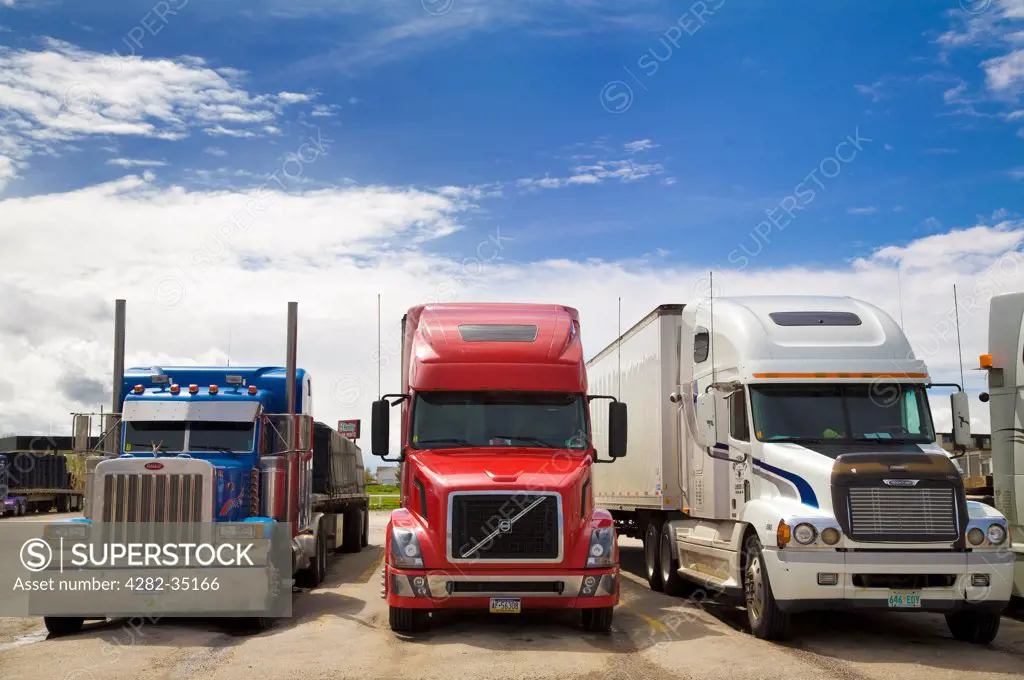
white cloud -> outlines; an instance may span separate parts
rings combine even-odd
[[[987,60],[982,63],[986,74],[986,82],[989,89],[998,92],[1018,92],[1024,84],[1024,49],[1019,49],[1006,55]]]
[[[874,206],[867,206],[865,207],[852,207],[847,209],[847,213],[853,215],[872,215],[878,213],[878,208]]]
[[[315,104],[311,113],[312,117],[330,117],[334,115],[334,111],[338,108],[336,105]]]
[[[629,159],[621,160],[599,161],[590,165],[579,165],[574,168],[574,174],[567,177],[520,178],[515,182],[518,186],[529,189],[549,189],[560,188],[573,185],[590,185],[615,180],[622,182],[631,182],[641,180],[664,173],[664,167],[658,163],[637,163]]]
[[[279,127],[273,126],[268,125],[263,127],[263,130],[269,134],[274,135],[278,135],[282,133]]]
[[[877,81],[869,85],[859,84],[854,85],[855,90],[862,95],[869,96],[874,103],[880,101],[884,98],[883,87],[884,85],[882,81]]]
[[[128,176],[118,181],[69,192],[0,201],[0,222],[5,228],[5,247],[0,250],[0,364],[15,392],[0,407],[0,430],[68,432],[70,411],[98,408],[98,403],[77,403],[62,388],[71,376],[108,383],[112,299],[128,299],[128,364],[135,365],[224,361],[230,331],[233,363],[275,364],[284,360],[285,303],[300,301],[300,363],[312,371],[316,418],[331,423],[341,418],[369,418],[369,402],[376,397],[376,293],[383,293],[383,391],[398,389],[395,334],[401,314],[408,306],[430,300],[526,300],[564,303],[581,309],[586,354],[592,355],[615,337],[615,297],[622,296],[625,327],[662,302],[691,303],[704,288],[698,282],[724,253],[708,253],[704,262],[573,260],[524,261],[513,253],[518,233],[511,229],[463,234],[457,242],[437,241],[459,230],[479,191],[450,186],[436,192],[390,187],[331,189],[290,194],[266,190],[251,193],[156,186],[144,177]],[[716,288],[724,295],[807,293],[854,296],[877,304],[899,318],[895,267],[900,268],[906,331],[937,381],[957,380],[959,372],[949,296],[935,294],[957,283],[965,358],[985,351],[988,296],[1024,288],[1024,262],[1013,251],[1024,242],[1024,221],[1007,221],[994,226],[980,225],[885,247],[846,266],[770,268],[755,259],[745,270],[715,270]],[[46,257],[65,262],[60,278],[25,264]],[[764,248],[787,248],[788,232]],[[982,376],[968,374],[971,390],[982,388]],[[443,243],[443,248],[424,249],[427,241]]]
[[[674,185],[677,181],[678,180],[674,177],[666,177],[661,180],[661,184],[668,186]]]
[[[0,47],[0,153],[23,165],[33,153],[52,153],[56,146],[93,135],[134,136],[174,140],[188,136],[193,127],[206,126],[208,130],[225,130],[224,125],[271,124],[277,115],[275,96],[251,94],[239,85],[240,73],[232,69],[212,70],[201,58],[153,59],[131,56],[122,57],[88,51],[59,40],[47,39],[40,51]]]
[[[157,160],[130,159],[124,158],[117,158],[113,159],[108,159],[105,164],[119,166],[124,168],[141,167],[161,167],[166,166],[166,162]]]
[[[0,4],[2,4],[8,7],[13,7],[14,5],[14,0],[0,0]]]
[[[207,134],[213,136],[229,136],[239,138],[247,138],[256,137],[257,134],[248,130],[230,129],[221,125],[217,125],[211,128],[205,128],[203,131]]]
[[[284,104],[304,103],[311,101],[312,97],[310,95],[306,94],[287,92],[281,92],[277,95],[280,102]]]
[[[13,160],[0,154],[0,190],[4,189],[8,181],[16,175],[16,168]]]
[[[624,149],[632,153],[642,152],[650,150],[660,146],[649,139],[641,139],[624,144]]]
[[[208,147],[204,149],[204,153],[206,153],[218,157],[223,157],[227,155],[227,151],[221,148],[217,147]]]

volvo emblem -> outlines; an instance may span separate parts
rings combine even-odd
[[[920,480],[912,479],[884,479],[883,481],[886,485],[891,486],[905,487],[916,486]]]
[[[498,528],[501,533],[510,533],[512,526],[512,522],[508,519],[504,519],[499,522]]]

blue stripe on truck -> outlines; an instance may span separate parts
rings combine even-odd
[[[811,485],[803,478],[793,473],[770,465],[760,460],[754,459],[753,464],[792,483],[797,489],[799,493],[801,502],[806,505],[817,508],[819,507],[817,498]]]

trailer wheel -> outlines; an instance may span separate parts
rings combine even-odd
[[[362,542],[363,525],[364,523],[361,516],[362,513],[358,508],[345,511],[343,515],[343,522],[342,551],[346,553],[352,553],[359,552]]]
[[[994,640],[999,630],[1001,618],[1000,614],[990,614],[971,612],[958,612],[945,615],[947,626],[955,639],[959,641],[987,645]]]
[[[647,579],[651,590],[661,592],[663,588],[660,566],[660,553],[661,525],[660,518],[652,517],[647,525],[643,541],[646,573]]]
[[[44,624],[47,630],[52,636],[57,637],[73,634],[80,631],[84,623],[84,618],[58,617],[44,617]]]
[[[26,504],[23,502],[17,504],[15,512],[15,516],[20,517],[24,517],[27,511],[26,508]]]
[[[582,623],[585,630],[592,632],[606,633],[610,632],[613,618],[614,607],[603,607],[601,608],[589,608],[581,610]]]
[[[70,511],[70,498],[66,495],[58,495],[56,498],[56,508],[59,513],[66,513]]]
[[[672,547],[671,534],[671,525],[668,521],[662,525],[659,551],[660,555],[659,572],[664,592],[669,595],[678,596],[685,594],[687,584],[678,573],[679,565],[678,556]]]
[[[790,617],[779,609],[773,594],[760,543],[756,535],[751,535],[747,541],[747,556],[743,582],[746,607],[751,630],[756,638],[771,641],[785,640],[789,632]]]
[[[366,548],[369,544],[369,534],[370,516],[368,507],[362,509],[363,522],[361,539],[360,544],[361,548]]]
[[[389,607],[389,624],[392,631],[400,633],[409,633],[418,631],[426,627],[427,619],[427,612],[424,610],[408,608],[393,607]]]

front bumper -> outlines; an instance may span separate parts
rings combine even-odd
[[[919,607],[898,607],[898,611],[954,612],[959,611],[1000,612],[1008,605],[1012,589],[1013,553],[1007,550],[968,553],[807,551],[766,549],[763,553],[773,593],[780,608],[786,612],[841,609],[887,609],[897,607],[890,604],[890,595],[910,592],[919,597]],[[928,576],[933,583],[947,579],[951,584],[914,587],[863,587],[864,576],[888,576]],[[819,585],[819,574],[836,574],[837,584]],[[986,576],[989,586],[972,585],[973,578]]]
[[[595,569],[540,573],[527,573],[462,572],[455,574],[441,570],[396,569],[386,564],[384,572],[384,593],[388,606],[421,609],[489,609],[491,598],[520,598],[522,610],[561,609],[574,609],[612,607],[619,603],[619,569]]]

